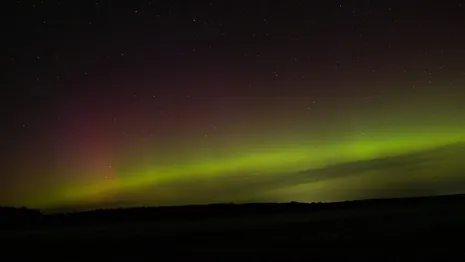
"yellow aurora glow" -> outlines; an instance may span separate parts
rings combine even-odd
[[[195,161],[155,167],[147,166],[136,168],[124,174],[119,174],[117,179],[89,184],[79,184],[75,182],[44,194],[30,202],[30,206],[41,207],[49,207],[71,203],[91,202],[97,200],[101,201],[107,196],[113,196],[121,193],[128,194],[135,193],[150,189],[157,190],[163,189],[165,185],[169,188],[191,180],[189,187],[193,192],[197,186],[195,181],[221,180],[239,174],[247,174],[248,180],[259,180],[279,176],[285,177],[301,171],[324,169],[344,163],[358,162],[395,156],[400,156],[414,152],[420,152],[443,145],[447,145],[465,141],[464,132],[456,130],[454,136],[450,130],[445,130],[443,135],[438,135],[440,131],[436,130],[431,134],[419,134],[408,137],[392,136],[353,140],[348,142],[323,146],[308,146],[308,144],[288,146],[281,145],[272,147],[267,145],[265,152],[249,150],[237,155],[226,157],[200,157]],[[344,177],[330,181],[318,181],[314,183],[305,183],[299,186],[283,184],[283,188],[271,189],[267,192],[261,192],[265,195],[274,192],[288,192],[286,197],[281,198],[290,201],[290,196],[298,194],[300,187],[306,188],[307,194],[311,188],[316,199],[297,197],[295,199],[310,201],[333,200],[332,191],[324,193],[324,188],[330,189],[337,185],[345,184],[349,187],[360,187],[358,192],[363,192],[365,184],[374,187],[376,180],[388,182],[368,172],[379,172],[379,170],[360,172],[358,179]],[[169,199],[159,199],[161,203],[170,204]],[[174,197],[173,204],[179,204]],[[178,195],[183,192],[174,190]],[[242,201],[238,198],[230,201]],[[156,200],[150,204],[157,204]],[[369,182],[372,178],[375,182]],[[242,186],[247,187],[247,183]]]

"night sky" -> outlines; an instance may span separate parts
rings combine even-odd
[[[229,202],[308,202],[458,193],[465,191],[465,1],[368,1],[304,1],[232,1],[125,1],[5,0],[1,9],[7,22],[2,41],[6,46],[6,68],[2,94],[4,114],[1,132],[0,204],[41,208],[92,206],[178,205]]]

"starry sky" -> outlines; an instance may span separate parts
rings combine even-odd
[[[465,193],[465,37],[465,0],[439,1],[332,1],[244,1],[240,0],[178,1],[123,1],[5,0],[1,9],[8,22],[2,39],[6,47],[4,81],[2,87],[3,110],[0,185],[0,204],[41,208],[96,206],[175,205],[233,202],[336,201],[369,198]]]

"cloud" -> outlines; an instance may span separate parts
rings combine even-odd
[[[203,204],[217,202],[289,201],[293,200],[304,201],[344,200],[362,198],[394,197],[465,192],[465,144],[454,144],[438,148],[390,157],[344,163],[323,168],[290,173],[268,174],[233,174],[209,179],[197,178],[162,185],[132,194],[134,199],[146,199],[146,204],[153,204],[157,203],[162,205],[183,204]],[[291,199],[298,193],[297,199]]]

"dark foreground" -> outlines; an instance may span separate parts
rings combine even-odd
[[[149,261],[212,260],[289,261],[331,259],[385,261],[465,261],[465,195],[389,200],[373,200],[326,204],[300,204],[296,203],[280,204],[220,205],[162,208],[145,208],[96,211],[64,215],[42,215],[38,211],[2,209],[0,236],[2,256],[16,259],[43,259],[47,261],[112,261]]]

